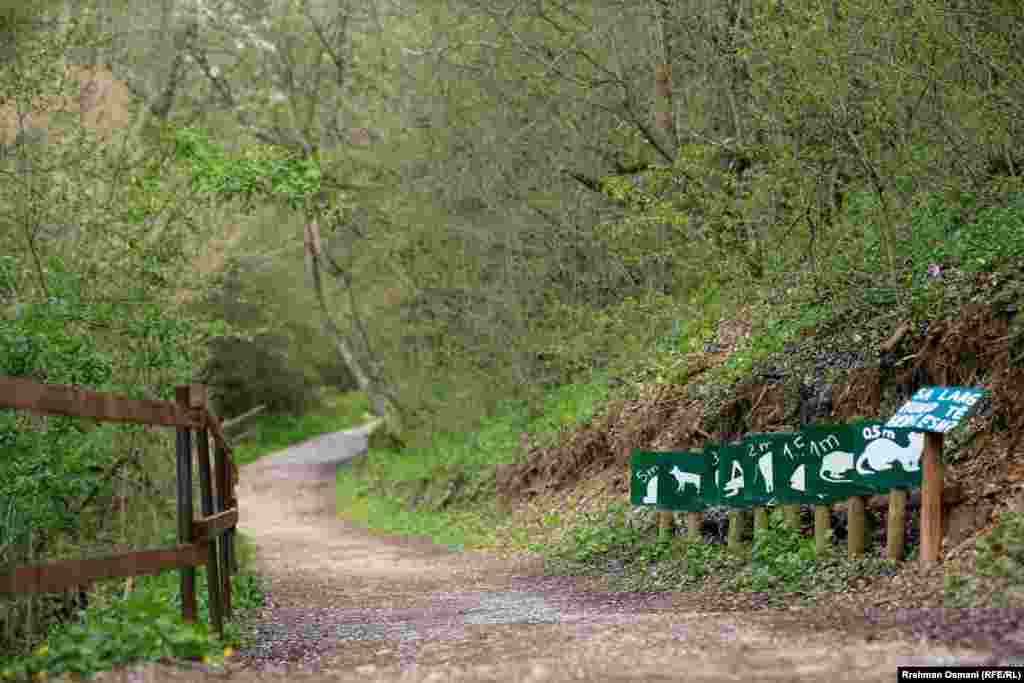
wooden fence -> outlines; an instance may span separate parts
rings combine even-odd
[[[48,385],[25,379],[0,376],[0,408],[30,411],[41,414],[82,417],[104,422],[122,422],[175,427],[176,433],[178,546],[121,553],[99,558],[63,561],[19,567],[0,575],[0,595],[52,593],[102,580],[154,574],[176,569],[180,571],[183,619],[194,622],[196,618],[195,567],[205,565],[208,573],[208,598],[211,626],[222,635],[224,619],[231,616],[231,573],[238,571],[234,548],[234,532],[239,518],[235,490],[237,470],[231,458],[231,450],[219,421],[209,408],[206,386],[195,384],[176,388],[174,402],[133,399],[64,385]],[[201,517],[195,518],[193,496],[193,436],[198,465]],[[214,440],[214,463],[211,469],[210,438]]]

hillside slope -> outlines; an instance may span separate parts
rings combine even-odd
[[[692,590],[694,608],[711,612],[785,607],[830,624],[867,614],[880,629],[951,641],[986,641],[1016,652],[1024,622],[1020,538],[1024,508],[1024,328],[1017,310],[1024,297],[1023,273],[969,275],[951,271],[943,284],[955,306],[941,319],[918,322],[896,307],[883,311],[864,307],[838,311],[821,325],[802,327],[780,352],[766,355],[740,381],[730,382],[730,364],[756,341],[758,331],[748,318],[725,319],[701,351],[686,355],[688,383],[646,384],[605,406],[593,419],[548,446],[530,448],[515,464],[497,467],[497,488],[511,519],[502,535],[503,543],[553,549],[571,571],[591,572],[626,588]],[[657,552],[652,508],[623,509],[628,502],[628,461],[633,450],[691,450],[753,432],[797,430],[804,424],[888,417],[918,386],[933,384],[985,387],[992,393],[969,423],[947,436],[944,565],[925,572],[915,563],[885,564],[886,498],[869,499],[871,537],[866,558],[856,562],[834,559],[784,567],[770,546],[779,538],[761,542],[759,558],[731,561],[721,552],[726,526],[724,509],[703,515],[704,548],[688,548],[682,537]],[[841,555],[845,538],[845,505],[833,506],[834,549]],[[906,538],[913,548],[918,541],[916,499],[912,497]],[[811,510],[803,508],[803,536],[811,534]]]

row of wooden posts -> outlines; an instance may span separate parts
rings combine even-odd
[[[0,376],[0,408],[31,411],[39,414],[83,417],[99,421],[167,426],[176,428],[176,486],[178,546],[129,552],[97,558],[62,561],[18,567],[0,575],[0,595],[27,595],[62,592],[71,587],[90,586],[94,581],[155,574],[170,570],[179,570],[183,618],[193,623],[197,617],[195,567],[205,565],[208,573],[208,599],[211,627],[223,635],[224,619],[231,619],[231,574],[238,571],[233,537],[239,516],[235,494],[238,472],[231,458],[231,450],[219,420],[209,409],[207,387],[198,384],[176,387],[175,402],[139,400],[62,385],[48,385],[26,379]],[[195,516],[193,493],[193,471],[198,468],[200,517]],[[214,442],[214,462],[211,468],[210,439]]]
[[[921,526],[920,562],[926,566],[939,562],[942,538],[942,500],[944,473],[941,461],[944,434],[927,432],[922,455]],[[887,558],[899,561],[905,559],[905,531],[908,491],[896,489],[888,492],[887,539]],[[860,496],[850,497],[846,504],[847,522],[847,554],[851,559],[864,555],[866,542],[866,499]],[[820,555],[826,552],[830,543],[831,505],[815,505],[814,510],[814,527],[816,551]],[[728,546],[734,550],[739,548],[746,528],[747,514],[746,510],[731,510],[728,514]],[[701,539],[702,513],[689,511],[686,515],[687,539],[698,543]],[[781,507],[786,523],[793,528],[800,528],[800,505],[786,505]],[[660,533],[672,533],[675,522],[674,513],[662,510],[656,514]],[[768,509],[764,507],[753,507],[754,528],[766,528],[768,524]],[[630,482],[630,472],[625,480]]]

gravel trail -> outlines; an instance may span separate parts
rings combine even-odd
[[[612,593],[593,588],[585,580],[545,575],[540,558],[503,559],[479,553],[450,551],[423,540],[378,536],[336,518],[334,492],[336,466],[366,450],[366,430],[322,436],[240,469],[240,526],[259,546],[258,569],[268,580],[268,603],[257,621],[258,645],[240,654],[225,672],[153,664],[105,676],[106,680],[334,681],[405,683],[491,681],[533,682],[566,681],[893,681],[897,665],[995,662],[991,652],[956,650],[935,643],[898,640],[880,642],[850,630],[805,623],[789,612],[701,613],[687,608],[685,594]]]

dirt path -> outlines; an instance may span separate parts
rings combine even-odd
[[[813,627],[787,613],[703,614],[687,611],[680,595],[608,593],[589,589],[582,581],[544,575],[536,558],[510,561],[472,553],[456,553],[430,544],[373,535],[335,518],[334,487],[336,463],[363,448],[365,435],[331,435],[242,468],[239,495],[242,528],[259,544],[259,569],[268,579],[269,603],[258,622],[259,646],[242,653],[224,677],[195,671],[161,672],[158,680],[227,678],[237,681],[378,681],[420,683],[431,681],[733,681],[893,681],[897,664],[983,662],[988,653],[970,653],[917,642],[871,642],[848,633]]]

